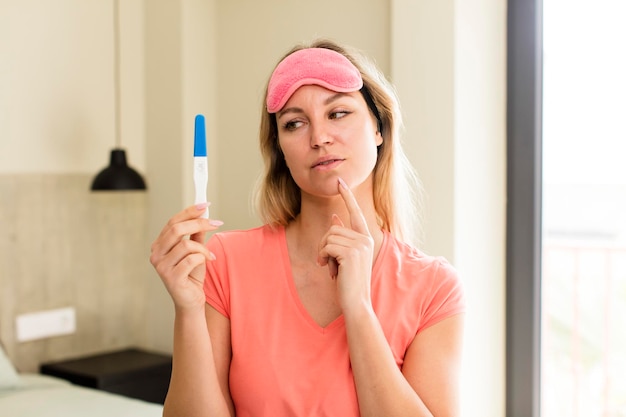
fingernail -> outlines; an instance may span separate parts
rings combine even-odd
[[[198,211],[203,210],[207,208],[210,204],[209,202],[203,202],[205,203],[200,203],[195,206]]]
[[[224,224],[224,222],[219,220],[212,219],[209,221],[210,225],[215,226],[220,226]]]
[[[344,180],[342,178],[338,177],[338,181],[341,186],[345,189],[348,189],[348,187]]]
[[[210,260],[216,260],[216,256],[211,252],[209,252],[209,256]]]

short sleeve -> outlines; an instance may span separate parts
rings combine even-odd
[[[425,309],[421,323],[418,332],[427,328],[442,320],[466,311],[466,302],[463,284],[459,277],[455,268],[442,258],[437,258],[434,273],[432,277],[429,302],[425,303]]]
[[[230,290],[229,277],[227,265],[226,252],[219,234],[215,234],[208,240],[207,245],[208,250],[215,255],[215,259],[207,262],[204,285],[204,289],[206,302],[227,318],[230,318]]]

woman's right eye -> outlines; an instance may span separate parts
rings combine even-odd
[[[283,124],[283,127],[285,130],[292,131],[296,129],[303,124],[302,123],[302,122],[295,120],[291,121],[289,121]]]

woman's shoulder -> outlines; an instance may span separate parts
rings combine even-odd
[[[385,317],[388,323],[400,320],[408,330],[406,342],[410,342],[417,331],[431,325],[444,318],[465,311],[465,305],[463,285],[456,270],[448,260],[441,256],[434,256],[389,234],[386,238],[384,250],[378,256],[382,255],[379,268],[376,272],[373,284],[373,294],[377,311],[380,317]]]
[[[445,257],[432,255],[414,246],[399,240],[391,235],[387,236],[387,246],[379,273],[386,277],[384,281],[392,281],[382,284],[405,289],[409,292],[424,294],[458,292],[463,293],[463,283],[456,268]]]
[[[391,234],[386,234],[387,246],[385,254],[386,259],[402,265],[403,269],[407,268],[426,271],[431,270],[437,271],[440,270],[444,273],[456,275],[456,270],[450,262],[443,256],[429,254],[413,245],[400,240]]]
[[[422,326],[434,323],[439,318],[465,311],[465,293],[464,284],[456,268],[445,257],[431,255],[413,246],[392,237],[389,242],[389,247],[387,253],[388,263],[385,276],[385,280],[393,281],[387,284],[406,295],[422,314]]]

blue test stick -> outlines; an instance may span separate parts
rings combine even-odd
[[[195,196],[195,204],[206,203],[207,199],[208,171],[208,164],[206,138],[205,119],[203,115],[199,114],[195,116],[194,143],[194,174]],[[209,216],[208,206],[202,217],[208,218]]]

